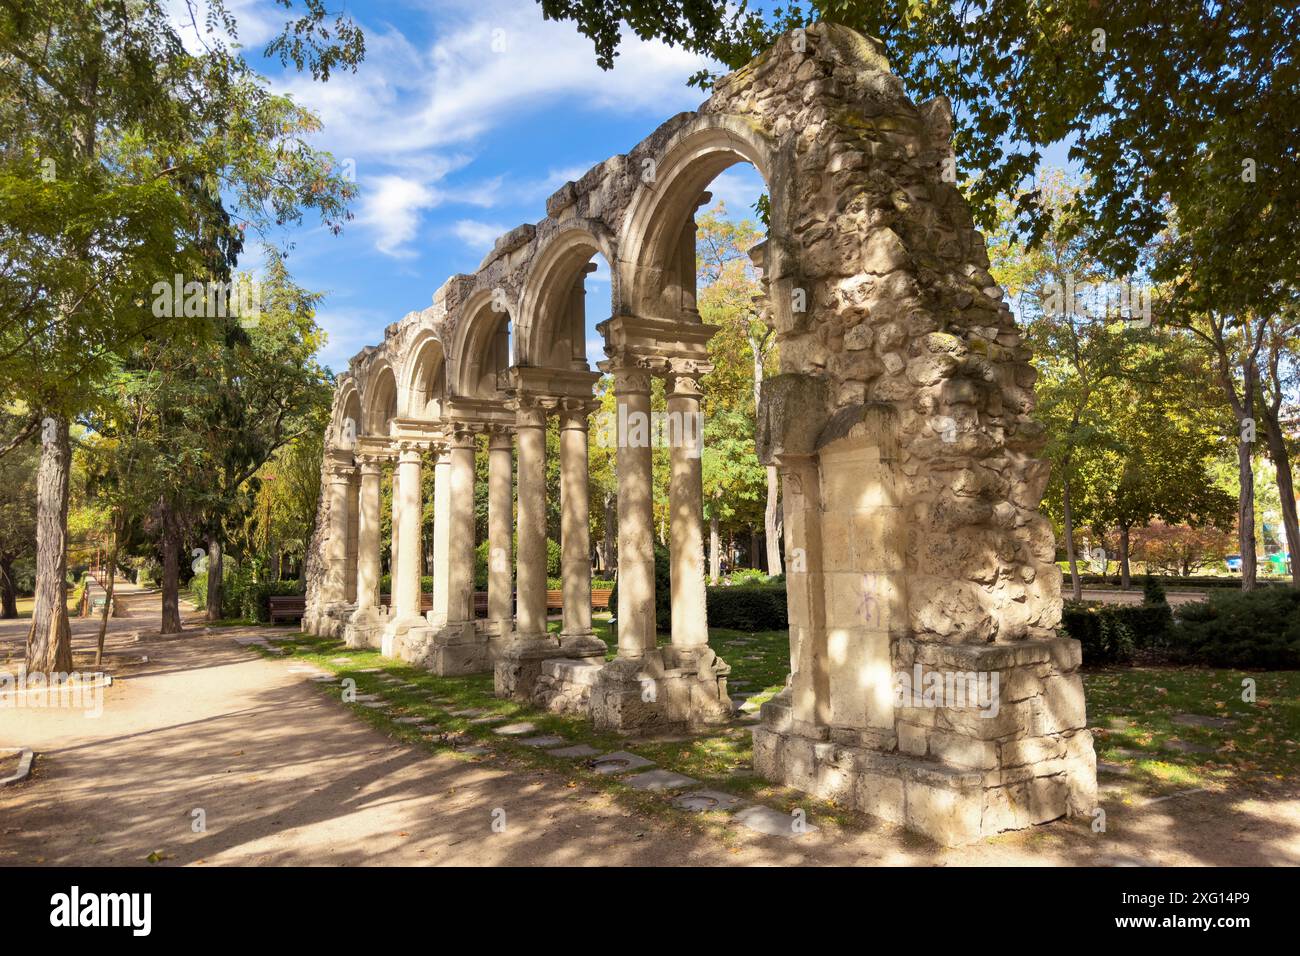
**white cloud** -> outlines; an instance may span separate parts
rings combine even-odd
[[[456,222],[452,228],[455,235],[473,249],[486,251],[492,248],[497,238],[508,231],[508,227],[469,219],[463,219]]]
[[[384,175],[371,178],[368,189],[362,194],[362,204],[358,219],[359,223],[376,234],[375,246],[381,253],[398,258],[408,258],[416,254],[406,246],[416,237],[420,221],[420,212],[437,204],[439,196],[430,186],[419,180],[396,175]]]

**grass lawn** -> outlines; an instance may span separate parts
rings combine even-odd
[[[640,792],[587,768],[583,762],[564,759],[491,732],[492,724],[472,723],[476,715],[456,716],[452,712],[466,709],[536,725],[535,735],[556,735],[606,751],[630,749],[663,767],[699,779],[702,787],[726,791],[788,811],[799,805],[821,822],[843,826],[862,822],[851,811],[813,801],[805,794],[767,783],[752,772],[751,721],[740,720],[697,734],[639,740],[598,732],[583,718],[542,712],[518,701],[495,698],[491,674],[444,678],[382,657],[376,650],[349,651],[341,642],[285,632],[280,649],[258,649],[272,658],[288,654],[355,681],[358,694],[382,693],[393,706],[385,712],[351,704],[358,715],[397,739],[435,749],[450,749],[470,743],[489,742],[496,759],[524,768],[548,768],[568,776],[570,786],[605,790],[642,812],[676,814],[676,819],[714,830],[725,839],[726,814],[677,815],[661,794]],[[1085,673],[1090,724],[1096,732],[1098,758],[1115,767],[1101,776],[1114,798],[1126,802],[1193,788],[1247,788],[1293,776],[1300,730],[1300,672],[1245,673],[1198,669],[1124,668]],[[736,695],[750,695],[750,709],[782,690],[788,667],[788,638],[784,631],[746,633],[713,628],[710,645],[733,667],[728,688]],[[1173,719],[1182,714],[1229,718],[1234,723],[1223,728],[1182,726]],[[613,653],[615,645],[607,614],[598,616],[593,627]],[[437,734],[421,734],[414,725],[395,723],[397,717],[417,716],[439,728]],[[1256,681],[1256,702],[1241,701],[1243,678]],[[319,684],[322,694],[339,695],[337,685]]]

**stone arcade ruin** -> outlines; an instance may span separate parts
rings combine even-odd
[[[584,279],[597,252],[611,264],[611,317],[600,325],[616,399],[627,412],[649,411],[651,376],[664,377],[670,411],[695,413],[707,383],[709,327],[695,310],[695,214],[709,182],[727,166],[748,160],[766,177],[771,203],[769,239],[753,254],[764,270],[765,313],[779,336],[781,373],[763,385],[758,454],[782,475],[792,675],[754,730],[755,768],[767,778],[956,844],[1095,808],[1095,757],[1086,724],[1078,642],[1056,635],[1061,605],[1052,529],[1038,509],[1048,474],[1033,409],[1034,370],[960,193],[943,175],[950,162],[951,109],[943,98],[913,106],[875,41],[825,23],[783,37],[772,50],[720,82],[698,112],[676,115],[628,153],[606,161],[549,197],[546,218],[503,235],[475,274],[452,276],[425,310],[408,314],[352,360],[336,391],[304,627],[447,674],[494,671],[497,693],[586,714],[600,726],[634,733],[728,720],[727,666],[709,647],[705,614],[700,462],[678,447],[671,451],[672,634],[662,645],[655,637],[651,448],[618,442],[618,650],[612,662],[591,630],[587,450],[595,373],[584,358]],[[560,418],[564,609],[560,634],[546,633],[545,426],[550,414]],[[473,596],[475,436],[488,435],[490,563],[486,619],[476,619]],[[392,596],[380,604],[379,507],[383,460],[394,461]],[[432,610],[421,609],[422,471],[427,453],[435,462]]]

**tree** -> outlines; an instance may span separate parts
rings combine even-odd
[[[42,452],[37,477],[37,582],[26,660],[31,671],[67,671],[72,667],[65,604],[70,420],[81,410],[81,401],[110,370],[116,354],[145,335],[179,332],[189,316],[163,315],[139,307],[141,278],[226,281],[242,247],[243,231],[300,221],[305,210],[314,209],[337,230],[353,188],[305,138],[319,123],[285,97],[273,96],[240,56],[230,52],[220,35],[235,35],[235,23],[220,0],[208,0],[201,56],[188,53],[172,18],[174,5],[156,0],[128,4],[103,0],[15,0],[0,8],[0,152],[0,306],[8,321],[0,329],[0,397],[22,400],[32,413],[18,434],[40,432]],[[343,19],[328,28],[323,4],[310,3],[268,50],[326,80],[335,66],[355,67],[364,50],[360,33]],[[195,0],[186,0],[193,24],[198,22]]]
[[[13,452],[0,458],[0,619],[17,618],[17,583],[15,573],[15,562],[30,555],[34,550],[36,522],[35,493],[36,489],[35,476],[38,453],[34,442],[29,439],[15,448]],[[9,418],[9,414],[0,414],[0,418]]]
[[[1260,0],[1205,6],[1174,0],[1114,0],[1100,13],[1096,3],[1071,0],[1047,6],[1029,0],[972,0],[956,3],[813,1],[807,4],[748,6],[716,0],[627,0],[594,4],[582,0],[538,0],[546,18],[569,21],[594,42],[597,63],[610,69],[624,35],[653,38],[706,55],[734,70],[770,46],[777,35],[819,19],[839,23],[881,40],[892,65],[917,102],[942,94],[954,102],[956,156],[963,168],[981,172],[964,186],[979,221],[989,230],[998,223],[997,200],[1017,195],[1017,213],[1033,243],[1047,235],[1055,214],[1038,190],[1020,191],[1040,164],[1043,145],[1066,141],[1071,159],[1087,174],[1087,187],[1072,201],[1069,214],[1087,230],[1089,251],[1115,274],[1131,274],[1148,244],[1166,228],[1168,213],[1206,201],[1206,180],[1231,177],[1240,188],[1214,196],[1221,214],[1196,226],[1209,261],[1227,267],[1242,247],[1269,251],[1253,258],[1254,280],[1238,290],[1263,310],[1265,289],[1300,273],[1300,233],[1292,225],[1300,200],[1300,156],[1293,147],[1300,135],[1300,70],[1294,48],[1300,17],[1295,6]],[[1234,240],[1245,232],[1253,239],[1248,247]],[[706,70],[694,78],[703,85],[711,79]]]

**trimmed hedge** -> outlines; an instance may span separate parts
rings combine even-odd
[[[1061,626],[1067,635],[1081,641],[1083,662],[1092,665],[1129,663],[1137,649],[1164,646],[1172,623],[1172,615],[1168,604],[1119,605],[1096,602],[1071,602],[1064,603]]]
[[[1204,575],[1187,577],[1164,575],[1150,575],[1165,588],[1201,589],[1216,588],[1241,589],[1241,576],[1216,576]],[[1121,581],[1118,573],[1103,575],[1092,573],[1080,573],[1080,580],[1085,587],[1103,586],[1117,587]],[[1290,578],[1274,578],[1258,575],[1257,582],[1260,587],[1287,586]],[[1070,582],[1069,567],[1065,565],[1062,569],[1063,577],[1063,587],[1068,589]],[[1142,576],[1135,574],[1133,580],[1135,584]],[[1058,561],[1058,566],[1064,564]]]
[[[707,613],[709,626],[750,632],[780,630],[789,628],[786,585],[782,582],[775,584],[757,584],[708,587],[707,592]]]
[[[1178,608],[1178,640],[1171,645],[1171,654],[1177,660],[1216,667],[1286,669],[1300,669],[1300,591],[1289,588],[1266,588],[1248,592],[1223,592],[1211,594],[1206,602],[1184,604]]]

